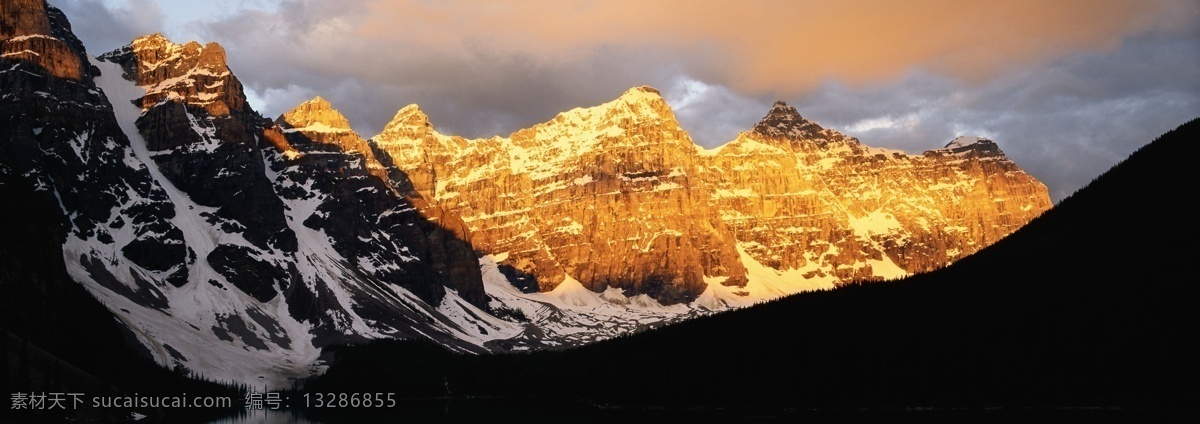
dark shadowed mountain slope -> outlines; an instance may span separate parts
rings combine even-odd
[[[585,401],[593,404],[647,406],[757,407],[963,405],[1073,406],[1078,405],[1195,407],[1199,400],[1196,335],[1199,321],[1194,270],[1190,266],[1196,254],[1197,226],[1191,207],[1192,163],[1199,153],[1200,120],[1193,120],[1154,141],[1021,230],[951,267],[886,284],[858,284],[831,291],[805,294],[569,351],[500,356],[464,357],[417,345],[392,342],[341,351],[327,374],[309,383],[308,390],[394,391],[411,396],[444,396],[449,385],[454,396],[513,396]]]
[[[147,175],[123,164],[123,149],[129,144],[113,119],[106,98],[92,83],[99,73],[89,65],[82,44],[73,36],[65,16],[42,0],[6,0],[0,7],[0,131],[0,221],[6,224],[0,236],[0,360],[0,391],[7,393],[83,392],[93,396],[169,392],[237,396],[237,390],[194,380],[153,363],[147,351],[134,347],[133,336],[108,309],[69,276],[64,263],[63,242],[67,237],[99,235],[95,220],[106,220],[112,210],[120,210],[136,220],[127,224],[131,235],[149,255],[130,254],[141,259],[170,253],[172,228],[166,218],[156,215],[165,207],[164,200],[150,185]],[[102,422],[128,417],[128,410],[88,411],[22,410],[6,407],[0,414],[0,422],[59,422],[64,417]],[[221,410],[211,410],[191,418],[196,421]],[[164,234],[155,242],[148,236]]]
[[[61,358],[72,364],[81,357],[135,356],[130,349],[99,352],[128,339],[141,352],[171,369],[182,368],[215,380],[284,385],[288,376],[308,376],[325,343],[348,343],[376,337],[433,338],[465,350],[484,351],[483,341],[466,342],[448,332],[482,333],[488,330],[447,316],[467,307],[474,311],[457,314],[472,319],[487,315],[478,259],[459,233],[441,227],[454,219],[434,220],[379,178],[349,149],[303,150],[287,144],[306,142],[303,132],[289,133],[252,111],[218,44],[175,44],[155,34],[97,58],[87,55],[63,14],[42,0],[13,0],[0,4],[0,208],[7,224],[0,252],[0,291],[4,331],[63,356],[52,345],[76,350],[81,355]],[[107,307],[109,314],[89,313],[97,303]],[[103,329],[115,319],[121,325]]]
[[[133,336],[105,307],[68,275],[62,262],[61,239],[62,219],[55,200],[6,177],[0,177],[0,221],[23,223],[10,227],[0,239],[0,326],[0,359],[5,360],[0,372],[0,393],[84,393],[90,396],[129,396],[135,393],[165,395],[188,393],[198,396],[226,396],[240,400],[241,392],[232,387],[188,378],[187,374],[161,367],[133,340]],[[23,410],[4,408],[0,415],[0,422],[49,422],[69,419],[108,422],[125,420],[131,409],[119,409]],[[208,408],[200,410],[178,409],[169,414],[171,422],[201,422],[229,413],[234,408]],[[139,408],[139,412],[157,419],[168,411]]]

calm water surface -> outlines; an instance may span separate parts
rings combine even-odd
[[[518,399],[473,399],[405,401],[390,409],[335,409],[300,411],[252,411],[247,414],[213,421],[209,424],[282,424],[286,423],[313,424],[460,422],[466,423],[489,422],[552,422],[585,423],[642,422],[720,422],[887,423],[908,420],[938,423],[986,422],[993,423],[1022,423],[1047,420],[1060,423],[1151,422],[1173,422],[1185,416],[1198,417],[1196,408],[1175,410],[1092,407],[1070,408],[932,408],[922,407],[875,409],[789,409],[765,411],[733,408],[660,408],[654,407],[626,408],[559,399]]]

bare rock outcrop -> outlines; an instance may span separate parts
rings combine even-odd
[[[417,191],[462,217],[470,227],[475,249],[496,256],[525,289],[550,291],[568,275],[597,293],[616,286],[628,295],[646,294],[664,303],[691,302],[713,281],[734,287],[748,283],[746,258],[778,271],[800,270],[804,278],[836,284],[853,280],[891,278],[943,266],[998,240],[1051,206],[1046,187],[1008,160],[992,141],[972,139],[918,155],[864,146],[856,139],[806,120],[792,107],[780,101],[756,126],[726,145],[713,149],[699,149],[679,126],[667,104],[653,88],[639,87],[604,105],[567,111],[549,121],[505,136],[474,140],[440,134],[416,105],[406,106],[371,142],[391,158],[395,167],[410,176]]]

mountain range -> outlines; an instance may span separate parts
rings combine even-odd
[[[1190,422],[1197,416],[1200,392],[1191,382],[1200,376],[1200,350],[1191,338],[1200,322],[1195,302],[1200,293],[1188,266],[1200,228],[1191,220],[1170,218],[1190,209],[1190,197],[1174,195],[1163,183],[1192,179],[1189,163],[1199,154],[1199,117],[1158,138],[1011,235],[947,267],[895,281],[854,283],[835,290],[806,293],[561,352],[540,351],[525,355],[455,355],[429,342],[384,340],[336,350],[333,365],[304,388],[312,392],[355,390],[395,392],[408,399],[440,399],[408,405],[415,419],[478,421],[497,416],[606,422],[623,419],[648,420],[868,422],[910,420],[953,422],[1067,421],[1072,422]],[[336,412],[312,409],[314,417],[374,418],[373,411]],[[454,405],[439,400],[452,390]]]
[[[720,147],[706,150],[693,142],[656,89],[636,86],[607,104],[571,110],[507,136],[473,140],[439,133],[416,104],[402,108],[377,136],[362,138],[329,102],[317,97],[272,120],[252,109],[219,44],[175,43],[155,33],[112,52],[90,57],[62,13],[40,0],[6,1],[0,16],[0,117],[0,178],[52,224],[21,232],[14,246],[56,241],[44,268],[5,262],[4,269],[31,271],[7,274],[3,289],[31,284],[58,267],[103,304],[138,348],[157,363],[218,380],[279,387],[321,371],[324,347],[380,339],[425,339],[456,352],[485,353],[576,346],[797,293],[927,272],[964,259],[1017,230],[1051,207],[1046,187],[1005,157],[995,141],[965,136],[918,155],[872,147],[802,117],[794,107],[778,102],[757,125]],[[11,301],[16,310],[44,303],[36,290],[10,290],[31,297]]]

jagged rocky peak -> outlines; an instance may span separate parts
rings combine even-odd
[[[382,131],[372,138],[373,142],[382,149],[387,151],[395,159],[409,154],[417,155],[426,143],[439,138],[434,126],[427,115],[415,104],[409,104],[400,109],[384,127]]]
[[[986,138],[975,136],[958,136],[946,145],[944,148],[931,151],[933,155],[947,155],[964,156],[969,155],[978,157],[1007,158],[995,142]]]
[[[433,124],[430,121],[428,116],[424,113],[417,104],[409,104],[399,110],[384,128],[383,132],[385,133],[404,129],[408,130],[417,129],[422,129],[434,130]]]
[[[89,74],[89,69],[81,58],[84,46],[71,34],[69,24],[61,11],[47,5],[44,0],[5,0],[0,6],[0,60],[7,62],[12,61],[34,65],[34,72],[47,74],[59,78],[78,81]]]
[[[999,150],[995,142],[987,138],[975,136],[958,136],[946,145],[945,149],[956,151],[967,149],[986,151],[994,150],[998,152]]]
[[[351,155],[340,159],[324,156],[325,159],[308,158],[321,162],[326,169],[332,167],[352,174],[360,170],[355,166],[346,166],[355,160],[350,157],[361,157],[365,170],[385,182],[390,181],[387,171],[374,152],[370,144],[351,128],[349,120],[332,106],[330,102],[321,97],[317,96],[280,115],[275,121],[276,126],[265,132],[268,141],[288,159],[299,159],[309,153],[320,152],[329,153],[338,152]]]
[[[782,101],[776,101],[767,115],[754,126],[753,132],[759,135],[774,139],[783,139],[795,141],[822,138],[824,129],[817,124],[802,117],[796,108]]]
[[[988,139],[975,136],[959,136],[954,139],[945,146],[947,148],[960,148],[982,143],[992,143],[992,141]]]
[[[666,132],[671,133],[670,138],[691,146],[691,139],[681,128],[672,110],[658,90],[648,86],[639,86],[627,90],[614,100],[592,107],[574,109],[560,113],[551,120],[513,133],[509,136],[518,144],[531,140],[549,141],[582,136],[628,140],[637,135],[647,136],[651,133]]]
[[[727,285],[745,286],[747,273],[716,209],[709,208],[700,183],[695,178],[694,145],[656,89],[637,86],[601,105],[562,112],[551,120],[514,132],[507,138],[468,140],[420,132],[429,128],[424,116],[413,107],[402,110],[376,142],[394,158],[396,165],[412,179],[417,190],[462,217],[470,225],[474,247],[480,252],[497,255],[501,271],[524,290],[550,292],[566,281],[576,281],[584,290],[602,294],[615,289],[627,296],[646,296],[662,304],[690,303],[707,289],[706,278],[719,278]]]
[[[629,88],[614,100],[592,107],[574,109],[560,113],[552,120],[513,134],[513,138],[519,138],[523,131],[553,128],[562,124],[572,127],[595,125],[604,126],[620,122],[622,126],[639,123],[652,123],[662,121],[675,122],[675,117],[671,109],[657,89],[647,86]]]
[[[647,114],[651,116],[658,116],[674,118],[673,113],[658,90],[649,86],[633,87],[626,91],[615,101],[607,105],[624,104],[632,112],[640,114]]]
[[[211,42],[203,46],[194,40],[182,45],[172,42],[160,33],[138,37],[129,46],[131,51],[137,58],[139,78],[137,82],[142,85],[156,84],[165,79],[174,77],[170,75],[181,69],[192,70],[206,70],[218,75],[229,72],[224,48],[217,43]]]
[[[148,110],[155,106],[172,101],[202,108],[211,116],[224,116],[231,115],[245,122],[253,121],[256,117],[246,100],[241,83],[232,73],[226,61],[225,49],[216,43],[201,44],[193,41],[185,44],[178,44],[157,33],[137,38],[128,45],[97,57],[101,60],[120,64],[127,78],[147,90],[140,103],[143,108]]]
[[[350,131],[350,123],[344,115],[332,107],[331,103],[319,96],[318,96],[299,105],[280,116],[277,122],[284,123],[293,128],[309,131]]]
[[[650,86],[641,86],[630,88],[619,97],[627,102],[637,101],[638,102],[650,102],[663,100],[660,91]]]
[[[379,156],[389,158],[396,164],[407,164],[419,162],[418,158],[424,158],[430,149],[439,150],[442,144],[436,141],[440,138],[428,117],[416,104],[409,104],[400,109],[378,134],[371,138],[370,144],[387,154]],[[432,172],[428,167],[416,168],[401,167],[422,194],[428,197],[433,195],[434,180]]]

